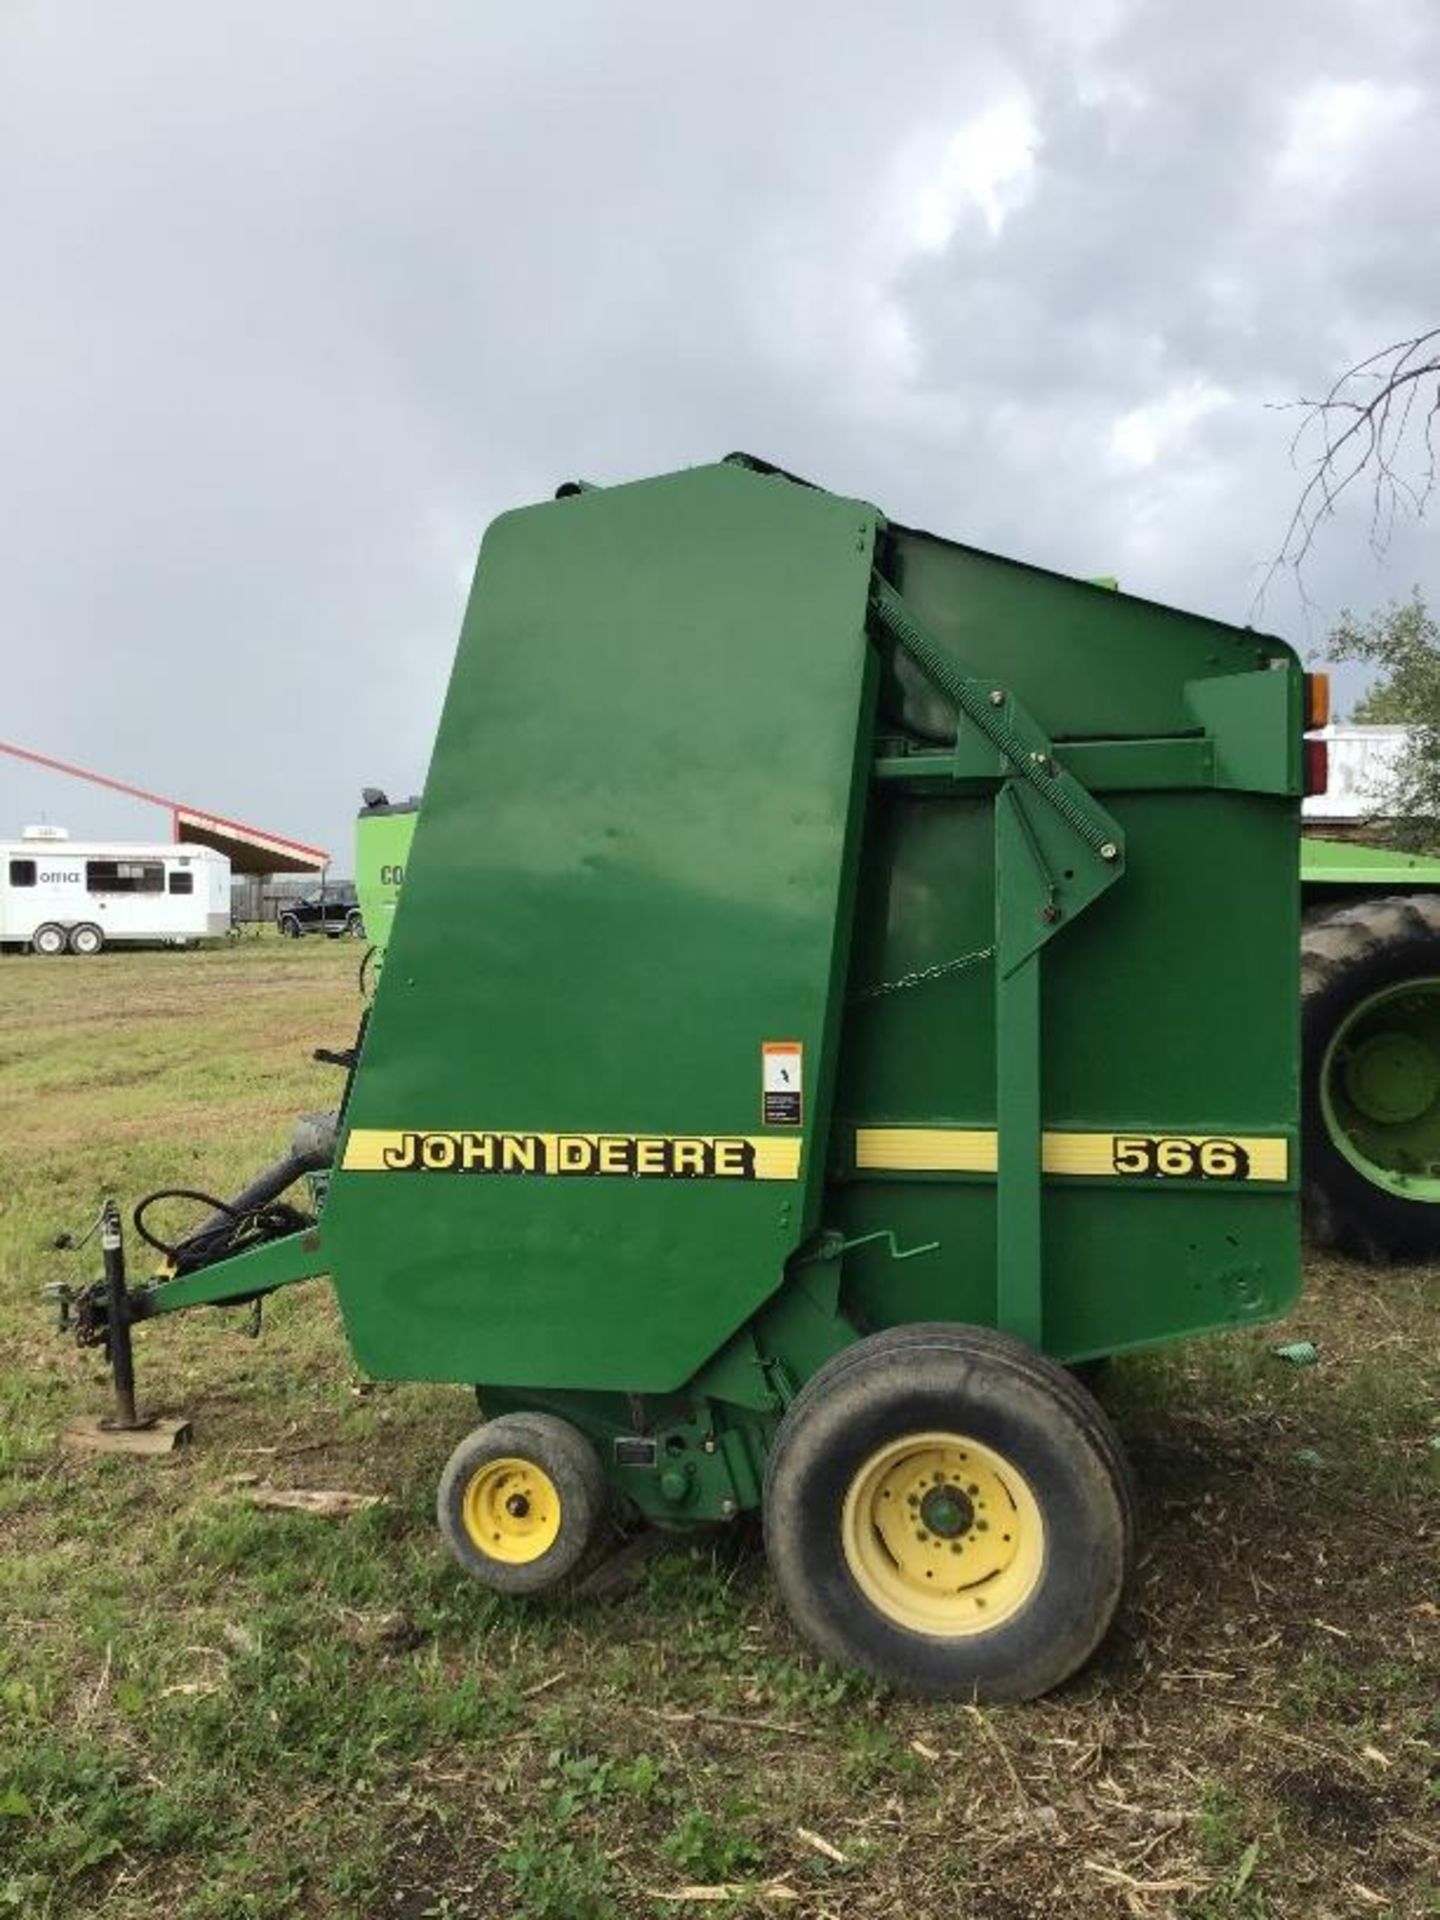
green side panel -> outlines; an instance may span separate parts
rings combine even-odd
[[[387,949],[419,809],[407,805],[362,810],[357,818],[355,865],[356,887],[369,944],[382,956]]]
[[[1019,692],[1030,712],[1054,741],[1196,734],[1202,728],[1193,707],[1194,682],[1266,669],[1277,662],[1289,684],[1296,723],[1280,737],[1299,785],[1301,674],[1291,650],[1273,637],[1184,613],[1130,595],[929,536],[896,529],[892,579],[930,632],[975,672],[991,674]],[[943,701],[911,691],[907,702],[913,719],[942,730],[953,725]]]
[[[1440,887],[1440,858],[1412,854],[1307,836],[1300,843],[1302,885],[1354,885],[1374,890],[1392,886],[1399,890]]]
[[[1047,1174],[1043,1184],[1041,1345],[1074,1359],[1282,1313],[1298,1294],[1298,832],[1302,669],[1283,643],[892,528],[895,572],[909,603],[961,662],[1013,694],[1054,731],[1061,763],[1094,768],[1091,790],[1115,818],[1127,846],[1124,877],[1044,946],[1039,990],[1041,1118],[1045,1131],[1190,1139],[1257,1135],[1286,1143],[1283,1178],[1266,1180],[1124,1179],[1109,1165],[1092,1175]],[[860,996],[847,1013],[834,1135],[839,1144],[867,1129],[994,1130],[997,1119],[996,986],[987,952],[996,931],[994,797],[960,787],[887,780],[875,791],[867,824],[852,971]],[[846,1256],[843,1301],[864,1325],[933,1317],[993,1324],[998,1314],[995,1175],[837,1165],[830,1223],[849,1238],[891,1232],[902,1249],[940,1243],[935,1252],[896,1262],[882,1238]],[[1202,762],[1149,746],[1150,786],[1092,741],[1195,736],[1199,720],[1209,744]],[[901,670],[887,673],[879,730],[924,719],[937,738],[945,720]],[[950,972],[896,985],[967,958]]]
[[[378,1376],[661,1392],[681,1385],[780,1284],[787,1256],[823,1212],[826,1133],[871,737],[874,669],[863,626],[877,518],[872,508],[724,465],[557,501],[498,519],[484,543],[324,1219],[336,1286],[356,1357]],[[757,1138],[798,1159],[798,1178],[468,1177],[462,1173],[360,1170],[356,1161],[379,1134],[489,1132]],[[763,1123],[760,1049],[766,1041],[802,1044],[805,1081],[801,1124]]]

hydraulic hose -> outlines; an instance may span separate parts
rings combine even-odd
[[[296,1125],[289,1152],[254,1178],[229,1202],[192,1190],[160,1190],[145,1197],[133,1211],[136,1230],[146,1242],[169,1257],[179,1271],[191,1271],[213,1264],[245,1244],[256,1244],[312,1224],[311,1213],[279,1200],[281,1195],[305,1175],[332,1165],[338,1130],[338,1114],[329,1112],[303,1116]],[[196,1199],[213,1209],[201,1225],[176,1243],[166,1243],[145,1226],[144,1215],[151,1206],[164,1199]]]

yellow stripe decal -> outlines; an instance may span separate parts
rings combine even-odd
[[[1136,1132],[1117,1133],[1052,1131],[1042,1137],[1043,1172],[1057,1176],[1284,1182],[1289,1174],[1289,1144],[1284,1136],[1242,1136]],[[997,1171],[997,1135],[993,1130],[916,1127],[858,1128],[855,1135],[855,1164],[859,1171],[952,1172],[992,1174]]]
[[[997,1169],[997,1134],[993,1131],[923,1128],[860,1128],[856,1134],[856,1165],[859,1170],[878,1170],[995,1173]]]
[[[699,1135],[354,1129],[348,1136],[342,1170],[517,1176],[545,1176],[792,1181],[800,1176],[801,1142],[798,1138]]]

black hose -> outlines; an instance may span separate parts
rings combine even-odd
[[[213,1202],[215,1209],[190,1238],[207,1236],[224,1228],[236,1217],[252,1213],[270,1203],[305,1174],[330,1165],[330,1154],[317,1152],[299,1153],[293,1151],[254,1178],[230,1203]]]
[[[178,1272],[190,1272],[206,1267],[247,1245],[260,1244],[314,1224],[311,1213],[279,1200],[279,1196],[305,1174],[329,1165],[330,1154],[317,1148],[304,1152],[291,1152],[253,1180],[229,1203],[198,1190],[180,1189],[159,1190],[144,1197],[132,1214],[136,1231],[145,1242],[171,1260]],[[161,1200],[194,1200],[212,1209],[208,1217],[193,1231],[174,1243],[164,1241],[144,1224],[146,1211]]]
[[[216,1209],[205,1226],[213,1227],[217,1224],[228,1227],[235,1216],[233,1210],[213,1196],[198,1190],[182,1189],[163,1189],[154,1191],[141,1199],[134,1208],[132,1217],[134,1228],[141,1239],[154,1249],[173,1258],[186,1242],[169,1243],[161,1239],[146,1226],[144,1216],[151,1207],[163,1200],[181,1199],[195,1201]]]
[[[211,1265],[233,1253],[314,1225],[313,1213],[281,1200],[279,1196],[304,1176],[330,1167],[335,1155],[340,1115],[334,1110],[299,1117],[289,1153],[259,1174],[229,1202],[194,1189],[162,1189],[145,1196],[134,1209],[134,1229],[147,1244],[168,1257],[177,1272],[192,1272]],[[197,1202],[211,1211],[196,1229],[170,1244],[146,1227],[145,1215],[158,1201],[175,1199]]]

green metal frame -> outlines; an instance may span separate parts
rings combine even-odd
[[[994,792],[996,1115],[998,1137],[995,1324],[1038,1347],[1043,1338],[1041,1165],[1042,1155],[1040,958],[1044,945],[1120,878],[1124,870],[1124,835],[1114,819],[1057,759],[1053,743],[1014,695],[996,681],[962,671],[920,623],[893,587],[877,573],[872,580],[871,608],[885,634],[909,655],[957,710],[957,735],[950,768],[953,781]]]
[[[1440,890],[1440,856],[1414,854],[1309,835],[1301,840],[1301,883],[1308,889],[1339,887],[1349,894],[1358,888],[1374,893]]]

